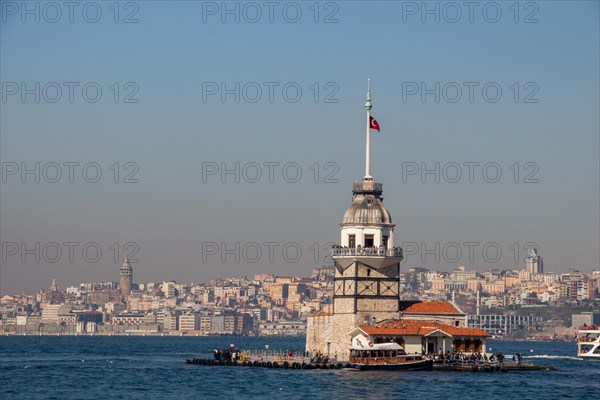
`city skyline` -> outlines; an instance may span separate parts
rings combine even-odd
[[[156,281],[138,280],[134,279],[135,274],[130,262],[126,258],[121,264],[116,276],[109,279],[95,281],[69,282],[65,284],[52,277],[50,285],[50,291],[97,285],[101,286],[108,285],[113,289],[119,289],[120,294],[125,298],[130,294],[134,287],[152,285],[161,285],[167,283],[188,286],[201,285],[199,286],[210,285],[217,281],[253,280],[248,276],[255,276],[268,275],[277,278],[291,278],[300,280],[308,278],[308,274],[283,275],[261,271],[256,273],[237,276],[217,276],[207,281],[196,281],[192,280],[182,281],[166,279]],[[557,277],[572,274],[582,274],[590,276],[600,276],[600,269],[595,269],[591,271],[584,271],[572,268],[567,271],[560,272],[550,271],[537,271],[532,269],[530,261],[532,256],[540,260],[543,259],[533,248],[524,259],[521,267],[511,268],[493,268],[485,270],[473,269],[467,269],[463,264],[449,270],[429,268],[425,266],[407,266],[399,272],[403,278],[417,271],[431,273],[438,277],[448,278],[456,274],[477,277],[484,277],[488,274],[518,274],[527,272],[527,276],[538,276]],[[24,291],[20,293],[12,292],[0,293],[0,296],[9,295],[30,295],[44,289],[48,286],[43,286],[28,292]],[[310,272],[314,275],[316,269],[334,269],[334,264],[322,264],[311,267]],[[121,286],[124,278],[125,289]],[[545,280],[556,278],[545,278]]]
[[[43,287],[54,277],[61,282],[101,281],[113,276],[126,254],[131,256],[136,275],[146,281],[206,281],[219,276],[239,276],[262,272],[302,276],[328,257],[330,245],[338,241],[338,227],[353,184],[362,178],[364,158],[364,94],[366,79],[372,78],[373,114],[382,128],[372,136],[372,176],[385,184],[386,207],[393,211],[397,244],[404,247],[406,261],[400,267],[425,266],[448,270],[460,265],[480,269],[521,267],[530,245],[539,249],[548,271],[593,270],[599,268],[599,175],[598,58],[599,36],[597,2],[543,3],[535,15],[522,4],[518,15],[504,3],[499,22],[479,13],[455,22],[407,9],[404,3],[369,2],[378,23],[365,25],[363,2],[320,4],[318,15],[303,2],[302,19],[294,23],[278,14],[275,21],[247,22],[248,15],[228,16],[199,3],[186,9],[141,3],[132,24],[122,21],[133,12],[123,9],[116,24],[108,7],[97,24],[83,19],[53,23],[5,10],[1,38],[2,88],[1,127],[2,189],[0,194],[2,250],[0,293],[17,293]],[[155,45],[165,49],[157,59]]]

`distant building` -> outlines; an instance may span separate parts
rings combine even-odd
[[[538,250],[534,248],[531,248],[528,253],[525,259],[525,270],[531,274],[539,274],[543,273],[543,262],[542,258],[538,254]]]
[[[163,322],[164,330],[167,331],[175,331],[179,329],[179,315],[181,315],[182,314],[180,310],[168,310],[164,312]]]
[[[48,304],[42,307],[41,319],[43,323],[50,323],[59,324],[59,315],[67,314],[71,311],[71,307],[67,305],[61,304]]]
[[[272,284],[269,291],[271,298],[277,302],[277,304],[283,304],[283,301],[288,298],[289,288],[289,284],[281,283],[275,283],[277,284]]]
[[[236,333],[243,334],[251,334],[254,330],[254,318],[249,314],[245,313],[241,313],[236,316]],[[303,334],[306,332],[304,330]]]
[[[195,331],[200,330],[200,315],[197,313],[187,313],[179,316],[179,331]]]
[[[456,327],[465,327],[467,324],[466,314],[453,303],[449,302],[402,301],[400,301],[399,304],[400,312],[403,320],[433,320]]]
[[[99,290],[93,291],[87,294],[87,302],[90,304],[95,304],[99,306],[103,306],[107,303],[112,302],[119,302],[120,292],[116,290],[105,289],[103,290]]]
[[[59,304],[64,303],[66,297],[66,293],[59,290],[58,286],[55,279],[52,279],[52,282],[48,290],[42,290],[38,292],[37,299],[38,303]]]
[[[178,293],[176,289],[176,283],[172,281],[168,281],[170,282],[163,282],[161,285],[161,290],[166,298],[171,298],[177,296]]]

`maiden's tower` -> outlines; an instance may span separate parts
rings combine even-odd
[[[335,355],[339,360],[347,360],[351,343],[350,331],[361,325],[370,325],[382,320],[399,318],[400,313],[399,282],[402,251],[394,242],[394,225],[389,211],[385,208],[382,195],[383,187],[381,183],[375,183],[370,170],[370,137],[371,129],[379,129],[378,123],[370,116],[372,104],[369,84],[365,106],[366,110],[366,149],[365,174],[361,182],[353,183],[352,203],[345,213],[341,225],[341,238],[338,246],[334,246],[332,257],[335,265],[333,307],[331,312],[314,314],[308,317],[306,351]]]

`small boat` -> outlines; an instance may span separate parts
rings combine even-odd
[[[591,327],[583,326],[578,330],[577,341],[577,355],[579,358],[596,359],[600,360],[600,327],[595,326]]]
[[[390,343],[369,344],[369,348],[357,347],[350,348],[350,358],[349,362],[352,368],[359,370],[427,370],[432,369],[433,361],[425,358],[419,354],[408,355],[400,345],[391,341]]]

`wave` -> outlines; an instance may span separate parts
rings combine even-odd
[[[525,356],[524,354],[523,358],[526,359],[530,359],[528,358],[535,359],[556,359],[575,360],[583,360],[577,357],[569,356],[547,355],[541,355]]]

